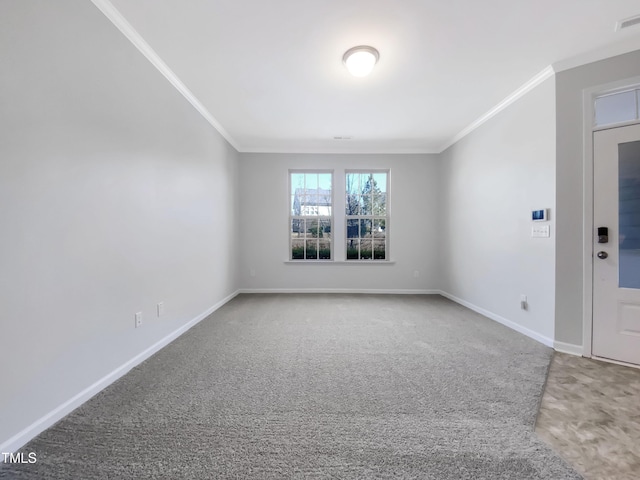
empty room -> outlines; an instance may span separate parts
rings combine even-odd
[[[239,0],[0,0],[0,479],[325,479],[636,479],[640,469],[640,3],[636,0],[341,1]]]

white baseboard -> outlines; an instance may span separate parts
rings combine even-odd
[[[583,346],[579,345],[571,344],[558,341],[555,341],[553,347],[556,351],[577,356],[583,356]]]
[[[549,338],[498,315],[448,293],[440,290],[438,293],[447,298],[476,312],[512,329],[533,339],[549,347],[554,348],[554,343],[553,339]]]
[[[330,293],[363,294],[405,294],[409,295],[426,294],[439,294],[439,290],[407,289],[357,289],[316,288],[258,288],[256,289],[240,289],[239,293],[247,294],[264,293]]]
[[[108,386],[126,374],[133,368],[147,359],[187,331],[215,311],[238,295],[238,290],[220,301],[185,324],[143,351],[110,373],[86,388],[33,423],[0,445],[0,452],[7,452],[14,453],[29,441],[60,420]]]

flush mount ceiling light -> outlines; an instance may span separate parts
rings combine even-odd
[[[363,77],[371,73],[379,58],[379,52],[374,48],[370,46],[356,46],[346,51],[343,57],[343,62],[350,73],[354,76],[359,77]]]

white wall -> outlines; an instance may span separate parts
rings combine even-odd
[[[640,76],[640,50],[560,72],[556,76],[557,104],[557,226],[558,230],[556,276],[557,287],[556,298],[556,340],[573,345],[583,345],[583,283],[585,275],[591,275],[591,271],[584,272],[583,260],[584,214],[584,162],[583,91],[593,87]]]
[[[502,320],[512,322],[513,326],[549,344],[554,337],[555,187],[555,85],[553,79],[549,79],[441,154],[442,182],[442,241],[440,249],[442,277],[441,288],[447,293]],[[551,212],[551,238],[531,238],[531,209],[549,208]],[[527,294],[530,310],[520,310],[520,294]]]
[[[368,290],[422,291],[437,288],[439,281],[437,269],[439,209],[438,157],[434,155],[381,155],[279,154],[240,154],[241,197],[240,284],[248,290],[324,290]],[[369,169],[390,169],[390,227],[389,238],[392,264],[359,265],[355,264],[299,263],[285,263],[288,258],[288,173],[289,169],[333,169],[334,173],[336,207],[344,204],[344,169]],[[344,233],[343,216],[336,216],[334,231],[336,260],[344,260]],[[255,276],[250,275],[251,270],[255,270]],[[413,277],[417,269],[419,277]]]
[[[11,446],[11,438],[77,394],[237,290],[236,248],[238,209],[237,193],[237,153],[129,42],[90,1],[31,1],[0,2],[0,212],[0,364],[3,370],[0,392],[0,445]],[[154,312],[158,301],[165,301],[166,314],[158,319]],[[143,311],[144,326],[134,329],[134,312]]]

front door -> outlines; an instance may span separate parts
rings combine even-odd
[[[593,293],[593,319],[592,352],[594,356],[640,365],[640,124],[594,132],[594,196]]]

